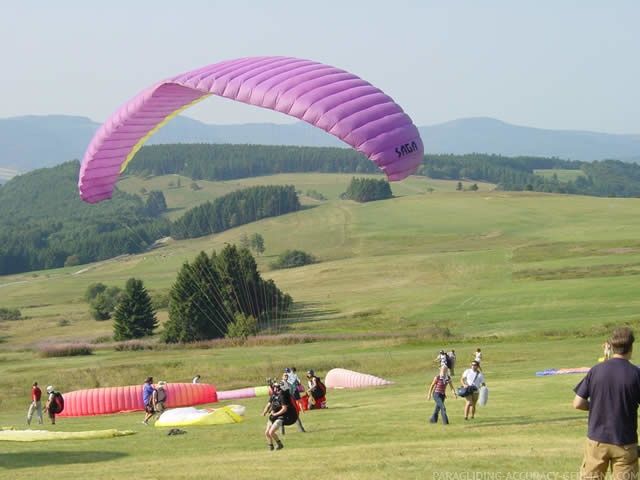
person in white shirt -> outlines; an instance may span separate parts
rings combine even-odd
[[[193,378],[192,383],[195,384],[199,383],[200,377],[201,377],[199,374],[197,375]]]
[[[472,386],[475,390],[465,397],[464,417],[467,421],[470,414],[472,419],[474,419],[476,408],[476,404],[479,397],[479,390],[480,386],[485,386],[485,379],[483,373],[479,371],[480,363],[474,359],[471,363],[471,368],[465,370],[462,375],[460,381],[463,386]]]

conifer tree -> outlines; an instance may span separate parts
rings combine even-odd
[[[153,330],[158,327],[158,323],[150,297],[143,284],[142,280],[131,278],[126,283],[124,294],[114,313],[114,339],[118,341],[140,338],[153,334]]]

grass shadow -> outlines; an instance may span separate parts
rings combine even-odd
[[[8,469],[31,468],[43,466],[49,466],[73,464],[87,464],[110,461],[128,456],[129,454],[121,452],[89,451],[57,451],[53,450],[39,451],[30,450],[23,452],[0,453],[0,468]]]
[[[291,323],[303,323],[336,318],[340,312],[338,310],[327,308],[326,304],[323,304],[319,302],[296,302],[294,306],[288,314],[288,321]]]

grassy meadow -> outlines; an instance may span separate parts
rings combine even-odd
[[[536,376],[543,369],[591,366],[601,354],[600,345],[613,327],[624,324],[639,326],[637,276],[640,271],[640,227],[637,222],[638,200],[501,192],[479,183],[479,191],[455,192],[457,182],[438,182],[415,177],[392,185],[395,199],[365,204],[339,200],[352,175],[285,175],[232,182],[199,182],[195,192],[186,178],[167,191],[169,176],[151,179],[123,178],[118,187],[131,191],[164,189],[173,215],[203,200],[249,184],[293,184],[303,196],[304,209],[293,214],[265,220],[213,236],[181,242],[168,241],[146,253],[78,267],[0,277],[0,308],[18,308],[25,319],[0,323],[0,370],[3,379],[0,400],[0,426],[24,428],[31,383],[53,384],[63,392],[85,388],[138,384],[148,375],[171,382],[189,381],[196,372],[220,391],[257,385],[295,364],[300,372],[313,367],[322,377],[333,367],[347,368],[393,380],[394,386],[328,392],[329,410],[306,412],[301,418],[309,433],[288,427],[282,452],[268,452],[263,435],[265,419],[259,415],[267,398],[232,401],[247,407],[243,424],[186,428],[186,435],[166,436],[166,429],[141,426],[142,413],[60,419],[57,426],[43,425],[44,430],[78,431],[107,429],[136,430],[136,435],[99,440],[21,443],[1,442],[0,475],[16,479],[52,474],[73,478],[112,479],[134,474],[137,478],[258,478],[319,475],[332,479],[488,478],[501,478],[557,472],[576,479],[586,428],[586,414],[571,409],[572,389],[582,375]],[[202,251],[218,250],[250,233],[262,234],[266,250],[257,260],[263,276],[272,279],[297,302],[293,320],[279,326],[281,335],[234,348],[215,343],[181,348],[160,347],[136,352],[117,352],[104,338],[111,334],[111,323],[92,321],[82,297],[88,284],[98,282],[123,287],[129,277],[141,278],[150,292],[168,292],[181,265]],[[437,369],[432,360],[440,348],[455,348],[458,356],[457,378],[478,346],[483,349],[483,368],[490,391],[488,406],[478,408],[476,420],[463,421],[463,399],[447,399],[450,426],[428,424],[434,404],[425,400],[426,389]],[[94,343],[95,354],[83,357],[43,358],[37,353],[43,344]],[[272,271],[269,264],[285,249],[302,249],[320,261],[300,269]],[[325,195],[327,202],[304,196],[310,189]],[[167,312],[158,312],[161,323]]]

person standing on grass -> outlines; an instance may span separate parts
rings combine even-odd
[[[57,405],[55,402],[55,391],[53,386],[49,386],[45,389],[48,395],[48,399],[46,403],[45,408],[51,421],[51,425],[55,425],[55,421],[57,410]]]
[[[456,356],[455,351],[456,350],[452,349],[447,354],[449,358],[450,362],[449,371],[450,369],[450,376],[453,377],[455,376],[455,372]]]
[[[480,365],[482,361],[482,353],[480,348],[477,348],[473,355],[474,356],[474,360]]]
[[[298,417],[296,422],[298,427],[299,431],[304,433],[306,432],[299,416],[300,411],[302,411],[296,399],[296,394],[300,399],[298,390],[296,384],[292,382],[290,377],[292,373],[290,369],[286,368],[283,374],[281,383],[289,392],[291,402],[295,408],[298,414]],[[284,425],[282,431],[284,435]]]
[[[287,387],[283,384],[276,382],[271,385],[272,392],[269,401],[263,409],[262,416],[269,415],[265,431],[265,436],[270,450],[279,450],[284,447],[282,442],[279,438],[277,433],[285,424],[289,423],[289,418],[297,417],[297,413],[291,402],[290,397],[287,401],[288,391],[283,390]]]
[[[574,408],[588,412],[588,431],[584,451],[583,461],[580,471],[580,479],[604,479],[610,466],[612,479],[638,479],[638,461],[637,411],[640,404],[640,369],[629,362],[632,354],[634,339],[633,331],[627,327],[615,329],[609,341],[612,351],[612,357],[607,361],[594,365],[574,389],[575,395],[573,402]]]
[[[165,389],[167,385],[165,381],[159,381],[155,390],[153,391],[151,400],[153,407],[153,414],[158,417],[166,410],[165,404],[167,397],[166,391]]]
[[[433,396],[436,406],[434,411],[430,419],[430,423],[437,423],[439,412],[441,415],[443,424],[449,424],[446,408],[444,403],[446,398],[446,388],[448,384],[456,399],[457,398],[457,394],[451,382],[451,378],[448,374],[448,368],[445,366],[441,366],[440,369],[439,374],[435,376],[429,388],[427,396],[427,400],[430,400]]]
[[[28,410],[27,417],[27,425],[30,425],[34,412],[37,412],[38,420],[38,424],[43,424],[43,417],[41,401],[41,390],[38,386],[38,382],[34,382],[32,386],[31,395],[31,402]]]
[[[470,415],[472,420],[475,418],[476,406],[479,396],[479,390],[480,386],[485,386],[485,379],[483,373],[479,372],[480,364],[476,359],[471,362],[471,368],[465,370],[462,375],[460,380],[462,385],[472,387],[472,392],[465,396],[464,419],[468,420]]]
[[[142,394],[142,398],[145,410],[145,417],[142,423],[148,426],[148,420],[153,416],[155,412],[153,404],[153,395],[155,390],[153,386],[153,377],[147,377],[144,382]]]
[[[198,374],[193,378],[192,383],[195,384],[199,383],[201,376]]]

